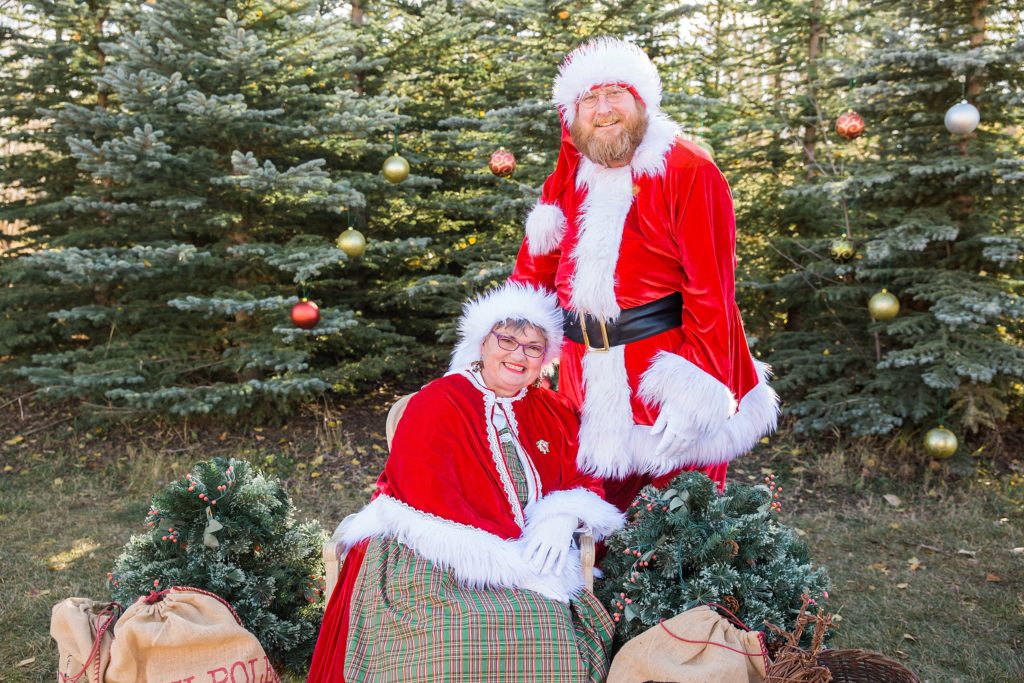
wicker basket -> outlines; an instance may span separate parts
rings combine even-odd
[[[832,683],[921,683],[916,675],[894,660],[875,652],[859,649],[833,649],[820,651],[817,658],[819,663],[828,668],[832,675]]]

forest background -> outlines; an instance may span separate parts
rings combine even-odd
[[[589,36],[627,36],[648,51],[664,79],[664,107],[688,136],[709,146],[733,190],[737,216],[737,295],[753,353],[773,366],[784,409],[780,440],[763,448],[769,459],[814,451],[849,471],[846,494],[861,495],[866,481],[890,476],[929,492],[971,481],[1002,481],[1019,503],[1024,404],[1024,203],[1018,199],[1024,178],[1024,2],[850,0],[661,2],[479,1],[396,2],[54,0],[0,3],[0,116],[2,123],[0,234],[0,404],[15,417],[3,434],[6,491],[28,491],[22,461],[34,438],[67,426],[69,440],[153,425],[150,433],[227,434],[317,416],[319,460],[370,448],[335,441],[338,411],[371,411],[443,371],[453,337],[453,319],[465,298],[506,278],[522,237],[522,222],[556,160],[560,129],[549,91],[561,57]],[[969,135],[954,135],[944,127],[944,113],[965,98],[979,109],[982,123]],[[926,432],[942,423],[960,438],[956,455],[940,463],[921,447]],[[320,305],[321,322],[309,331],[292,325],[288,310],[303,296]],[[866,303],[883,288],[899,297],[900,312],[889,321],[873,320]],[[852,141],[835,134],[836,119],[852,109],[864,117],[865,132]],[[492,175],[487,160],[500,147],[513,152],[518,165],[511,179]],[[412,175],[396,185],[383,178],[380,167],[395,152],[409,161]],[[334,241],[350,227],[366,235],[366,253],[350,258]],[[850,258],[836,256],[839,238],[853,246]],[[1019,620],[1024,606],[1001,604]],[[55,464],[44,477],[68,478]],[[117,456],[113,471],[134,471]],[[982,496],[980,516],[995,516]]]

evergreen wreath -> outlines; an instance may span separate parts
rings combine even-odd
[[[753,629],[765,631],[765,621],[794,629],[805,592],[814,598],[827,598],[828,578],[824,568],[811,566],[807,547],[791,529],[781,524],[773,514],[779,507],[774,487],[729,484],[720,496],[715,483],[702,473],[688,472],[676,477],[664,491],[647,486],[629,509],[627,526],[609,539],[602,567],[605,576],[595,591],[615,621],[617,647],[665,619],[702,604],[721,603]],[[766,632],[769,642],[775,634]]]
[[[149,530],[130,539],[107,577],[115,600],[127,605],[148,592],[174,586],[198,587],[218,595],[232,605],[247,629],[257,636],[271,662],[303,675],[308,668],[323,612],[323,575],[322,549],[325,535],[318,521],[295,523],[293,504],[278,479],[255,472],[247,461],[216,458],[195,465],[188,475],[172,483],[155,496],[145,521]]]

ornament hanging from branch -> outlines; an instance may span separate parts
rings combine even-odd
[[[845,262],[850,260],[855,255],[855,247],[852,241],[843,235],[831,241],[830,248],[830,254],[833,260],[840,262]]]
[[[976,107],[965,100],[949,108],[945,114],[944,121],[945,126],[949,132],[959,135],[966,135],[972,133],[978,126],[980,122],[980,113]]]
[[[880,321],[890,321],[898,315],[900,308],[900,304],[898,298],[884,289],[874,294],[870,299],[868,303],[868,309],[873,319]]]
[[[300,301],[293,306],[290,312],[290,316],[293,324],[302,329],[311,329],[317,326],[320,319],[320,312],[317,304],[303,297]]]
[[[927,453],[933,457],[940,459],[948,458],[955,454],[958,448],[958,440],[954,433],[942,425],[930,430],[925,434],[923,442],[924,447]]]
[[[396,124],[393,135],[393,152],[391,156],[386,159],[382,167],[382,172],[386,180],[395,184],[403,182],[410,175],[410,166],[408,161],[398,153],[398,129]]]
[[[367,243],[365,236],[359,231],[351,227],[339,235],[335,242],[336,246],[351,258],[356,258],[362,255],[366,251]]]
[[[858,137],[864,132],[865,126],[864,120],[857,112],[850,110],[838,117],[835,126],[835,130],[837,134],[847,140],[852,140]]]
[[[386,180],[395,184],[400,183],[406,179],[410,173],[410,166],[407,160],[396,153],[386,159],[382,168],[382,172]]]
[[[491,154],[488,165],[490,170],[496,177],[507,178],[512,176],[516,168],[516,159],[513,153],[503,148],[500,148]]]

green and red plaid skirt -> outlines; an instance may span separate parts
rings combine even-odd
[[[532,591],[509,589],[474,589],[461,586],[451,571],[441,570],[400,543],[389,539],[370,540],[352,595],[344,671],[345,683],[403,683],[428,681],[505,683],[518,682],[599,682],[605,679],[614,625],[605,609],[591,593],[584,591],[570,605],[554,601]]]

